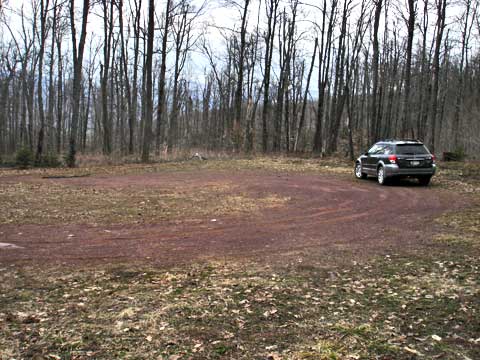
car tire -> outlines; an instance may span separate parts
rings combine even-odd
[[[362,166],[360,162],[357,162],[355,166],[354,172],[357,179],[365,179],[367,178],[367,174],[363,173],[362,170]]]
[[[430,182],[431,178],[430,176],[425,176],[423,177],[419,177],[418,180],[420,185],[424,186],[428,186]]]
[[[385,170],[383,166],[379,166],[377,170],[377,180],[380,185],[387,185],[388,182],[385,174]]]

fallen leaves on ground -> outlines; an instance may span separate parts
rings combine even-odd
[[[478,330],[480,325],[480,264],[478,256],[458,255],[454,258],[448,252],[430,257],[387,256],[345,267],[326,270],[324,266],[291,264],[274,268],[242,263],[194,265],[167,271],[150,267],[130,265],[87,269],[8,267],[0,269],[0,348],[6,349],[0,359],[55,355],[63,359],[78,358],[110,359],[116,358],[203,359],[229,358],[242,359],[347,359],[382,358],[409,359],[412,355],[455,359],[461,356],[479,358]]]

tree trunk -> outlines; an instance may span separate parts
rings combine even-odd
[[[234,116],[233,127],[232,142],[236,151],[240,150],[242,144],[241,143],[242,136],[241,135],[242,106],[243,94],[244,68],[245,56],[246,38],[248,11],[250,0],[244,0],[244,4],[241,24],[240,33],[240,44],[239,49],[237,81],[234,100]]]
[[[327,14],[327,1],[324,0],[324,6],[322,12],[322,30],[321,43],[319,47],[319,59],[318,84],[318,90],[319,94],[318,96],[315,132],[313,142],[313,152],[317,154],[321,154],[323,150],[323,119],[324,107],[327,84],[327,80],[329,76],[330,60],[330,56],[333,32],[335,21],[335,13],[337,8],[338,0],[332,0],[327,32],[325,38],[325,30]]]
[[[318,38],[315,38],[314,48],[309,73],[308,73],[306,85],[303,98],[303,102],[302,107],[300,119],[298,127],[296,134],[293,151],[296,152],[298,148],[298,144],[303,128],[305,120],[306,110],[307,105],[308,101],[308,97],[310,82],[314,66],[317,48],[318,46]]]
[[[74,0],[71,0],[70,5],[70,23],[72,39],[72,49],[74,73],[73,76],[72,103],[72,115],[69,142],[69,151],[67,159],[67,165],[74,168],[76,160],[76,142],[78,123],[80,111],[80,98],[82,75],[83,57],[86,37],[87,23],[90,4],[90,0],[84,0],[83,4],[82,25],[80,39],[78,45],[76,39],[75,17],[74,10]]]
[[[406,137],[409,132],[413,138],[413,127],[411,123],[410,95],[411,81],[411,74],[412,52],[413,41],[415,25],[416,11],[416,0],[408,0],[408,6],[409,14],[407,26],[407,42],[405,72],[405,88],[403,104],[403,108],[402,115],[403,113],[401,136],[402,138]]]
[[[379,82],[379,49],[378,32],[382,7],[383,0],[376,0],[375,3],[374,24],[373,31],[373,48],[372,71],[373,80],[372,97],[370,111],[370,134],[369,139],[371,144],[377,140],[378,140],[379,134],[379,121],[378,117],[379,111],[379,96],[378,92]]]
[[[104,50],[103,66],[101,63],[101,82],[102,104],[103,141],[103,153],[108,156],[112,150],[112,118],[113,114],[110,114],[108,110],[108,101],[109,97],[108,90],[108,80],[110,65],[110,55],[112,46],[113,22],[113,9],[114,1],[110,1],[110,4],[107,3],[107,0],[102,0],[103,10],[104,34],[103,52]],[[110,10],[108,10],[108,4],[110,6]]]
[[[161,52],[162,56],[161,61],[161,66],[159,78],[158,93],[157,121],[156,134],[156,153],[158,154],[160,150],[160,145],[162,138],[162,129],[164,121],[163,120],[165,108],[165,97],[166,75],[167,47],[168,37],[171,15],[171,0],[167,0],[166,8],[165,13],[165,20],[164,31],[162,41],[162,48]]]
[[[464,22],[462,32],[461,60],[459,66],[459,72],[454,114],[452,131],[454,136],[453,143],[455,151],[460,150],[459,134],[460,132],[460,109],[463,102],[464,92],[465,74],[464,69],[464,65],[467,58],[467,53],[469,45],[469,40],[471,29],[472,24],[473,26],[473,16],[472,18],[472,22],[469,30],[469,22],[471,7],[471,0],[466,0],[465,3]]]
[[[144,136],[142,151],[142,162],[149,162],[151,140],[152,138],[153,103],[152,74],[153,47],[154,33],[154,19],[155,15],[154,8],[154,0],[149,0],[149,13],[148,20],[147,43],[147,48],[145,66],[146,71],[145,96],[145,113]]]
[[[270,101],[269,97],[270,85],[270,76],[272,63],[273,47],[273,43],[275,34],[277,14],[279,0],[269,0],[267,10],[268,25],[265,40],[266,45],[265,52],[265,63],[264,86],[263,106],[262,113],[262,149],[264,153],[268,151],[268,125],[267,120],[270,108]]]
[[[447,1],[445,0],[436,0],[437,12],[437,21],[436,28],[435,47],[433,61],[432,65],[433,69],[432,74],[432,92],[431,97],[430,120],[431,131],[430,138],[430,149],[433,153],[435,151],[436,129],[437,122],[438,100],[439,81],[440,69],[440,52],[442,45],[443,34],[445,27],[445,17]]]
[[[47,17],[49,4],[49,0],[43,1],[45,0],[40,0],[40,45],[38,57],[38,83],[37,87],[38,103],[38,107],[40,123],[40,127],[38,137],[37,148],[35,158],[35,163],[40,164],[42,160],[44,142],[45,132],[45,118],[43,98],[43,65],[44,61],[45,45],[47,34]]]
[[[63,120],[63,99],[64,95],[63,90],[63,78],[62,49],[62,38],[59,34],[56,39],[57,52],[58,56],[57,65],[57,103],[56,110],[57,114],[56,135],[56,151],[58,155],[62,149],[62,142]]]

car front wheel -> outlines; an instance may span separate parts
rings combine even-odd
[[[377,171],[377,180],[380,185],[386,185],[387,181],[385,174],[385,170],[383,166],[380,166]]]
[[[362,172],[362,166],[360,162],[357,162],[355,166],[355,175],[357,179],[366,179],[367,177],[367,175],[366,174]]]

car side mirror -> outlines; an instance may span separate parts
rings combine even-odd
[[[369,154],[367,150],[366,153],[365,151],[363,155],[368,156]]]

